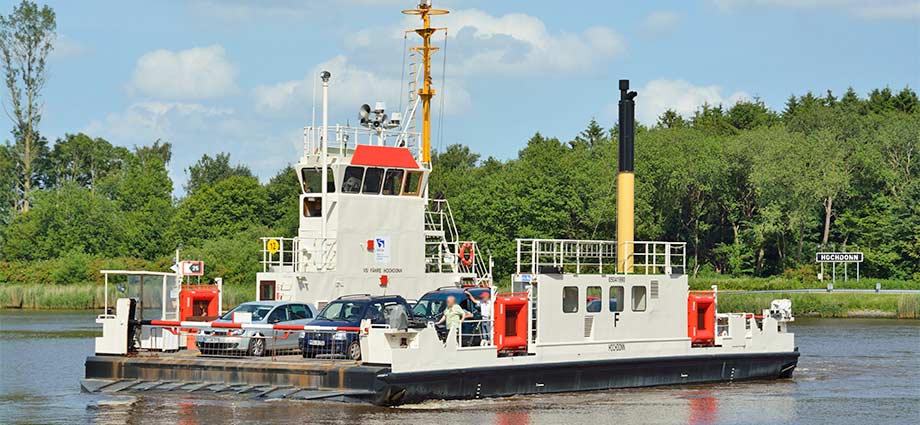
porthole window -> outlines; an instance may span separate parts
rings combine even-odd
[[[578,297],[578,287],[568,286],[563,288],[563,312],[568,313],[573,313],[578,311],[579,298]]]
[[[611,286],[609,289],[609,312],[622,312],[625,304],[625,292],[623,286]]]
[[[586,288],[586,312],[591,313],[596,313],[601,311],[602,307],[602,291],[600,286],[590,286]]]
[[[645,286],[633,286],[631,295],[632,303],[632,311],[646,311],[646,297],[647,291]]]

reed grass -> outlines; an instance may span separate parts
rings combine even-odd
[[[0,285],[0,308],[74,310],[103,309],[105,301],[104,285],[88,284],[60,285],[32,284],[34,285]],[[225,311],[247,301],[255,300],[255,288],[247,285],[224,285],[223,305]],[[109,302],[110,306],[114,304],[115,295],[114,288],[110,287]]]

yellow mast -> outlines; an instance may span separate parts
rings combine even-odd
[[[421,54],[423,65],[423,85],[418,91],[422,104],[422,162],[430,165],[430,139],[431,135],[430,116],[430,101],[436,91],[432,88],[431,65],[431,55],[439,49],[431,45],[431,36],[439,30],[446,30],[446,28],[431,28],[430,23],[430,15],[442,15],[450,13],[446,10],[432,8],[430,0],[421,0],[417,9],[404,10],[403,13],[409,15],[419,15],[423,22],[423,27],[413,31],[423,39],[423,46],[412,47],[413,50]]]

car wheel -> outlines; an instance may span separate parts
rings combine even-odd
[[[254,336],[250,341],[248,350],[248,354],[251,356],[261,357],[261,356],[265,355],[265,339],[259,336]]]
[[[361,350],[359,341],[356,340],[351,343],[348,348],[348,357],[352,360],[358,361],[361,360]]]

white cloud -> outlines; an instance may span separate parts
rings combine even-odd
[[[735,11],[753,6],[770,7],[783,7],[803,9],[828,9],[840,11],[851,15],[869,19],[920,19],[920,1],[916,0],[709,0],[712,4],[724,11]]]
[[[92,54],[94,51],[82,43],[64,34],[59,34],[54,41],[54,47],[50,55],[53,60],[61,60],[84,57]]]
[[[450,72],[462,75],[503,74],[508,76],[543,75],[562,72],[583,74],[624,52],[626,44],[622,37],[611,28],[599,26],[589,27],[578,33],[562,31],[550,33],[543,21],[533,16],[517,13],[496,16],[474,9],[456,11],[437,20],[436,25],[446,26],[450,29],[448,42],[449,54],[460,56],[458,68],[451,68]],[[403,23],[416,23],[409,17]]]
[[[415,6],[412,1],[402,0],[344,0],[322,1],[288,0],[191,0],[187,3],[192,11],[201,16],[216,18],[223,21],[239,24],[253,22],[264,19],[273,20],[300,21],[314,17],[328,16],[339,12],[347,7],[354,8],[354,6],[393,5],[407,7]]]
[[[233,115],[234,111],[230,109],[208,107],[200,104],[171,102],[145,101],[131,104],[125,111],[109,113],[104,119],[91,122],[82,132],[93,135],[99,135],[117,142],[127,144],[149,143],[156,139],[173,140],[176,135],[185,132],[190,128],[207,127],[209,122]]]
[[[703,104],[731,106],[741,100],[749,99],[750,97],[747,93],[740,91],[725,95],[721,87],[717,85],[695,85],[684,80],[678,80],[656,79],[648,82],[644,87],[637,89],[639,94],[636,100],[637,118],[642,124],[651,125],[656,123],[658,118],[664,111],[671,109],[688,118]]]
[[[641,27],[642,32],[649,36],[653,36],[667,33],[673,31],[682,19],[681,15],[675,12],[667,11],[653,11],[646,16],[643,20]]]
[[[226,58],[224,49],[219,44],[206,47],[198,47],[176,52],[162,49],[147,53],[138,59],[130,87],[148,96],[164,99],[206,99],[219,97],[237,92],[235,80],[237,75],[237,67]]]
[[[296,114],[309,118],[314,85],[316,83],[317,108],[320,108],[321,96],[321,86],[318,75],[321,70],[329,70],[332,74],[330,89],[330,110],[336,113],[345,114],[346,119],[351,118],[361,104],[385,101],[390,111],[395,111],[399,103],[400,87],[407,91],[406,85],[397,78],[384,77],[351,64],[345,56],[340,55],[317,66],[302,79],[255,87],[254,92],[257,111],[264,114]],[[469,93],[462,87],[449,82],[445,90],[438,90],[438,95],[445,96],[445,114],[462,113],[470,107],[471,101]]]

